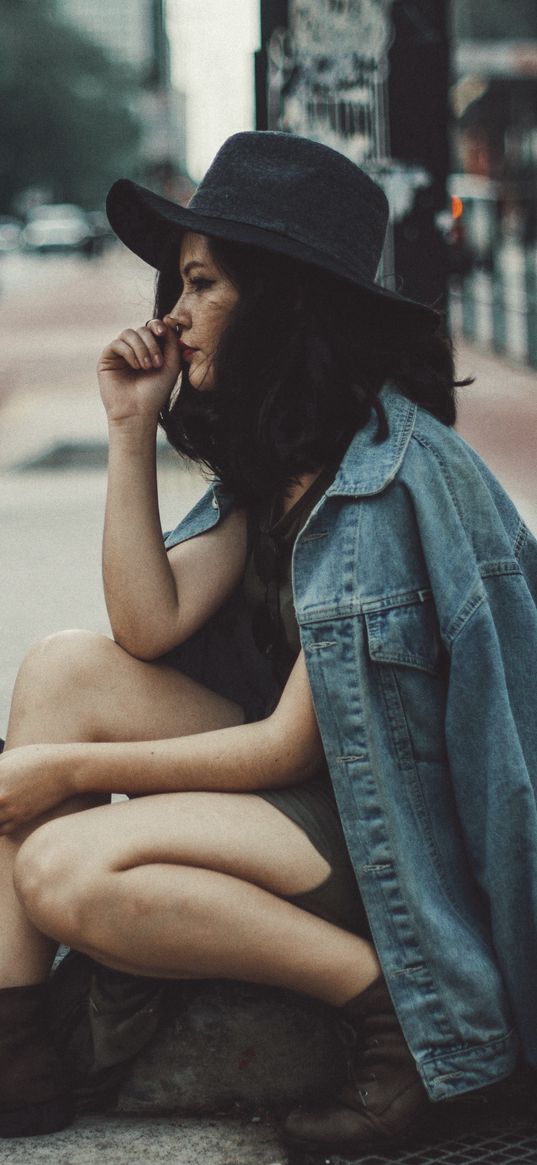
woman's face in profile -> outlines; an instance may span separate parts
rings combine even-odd
[[[183,287],[180,298],[164,320],[173,325],[178,324],[183,365],[187,365],[190,384],[196,389],[203,391],[214,389],[214,376],[213,361],[220,339],[239,297],[238,289],[217,265],[212,256],[208,239],[203,235],[187,232],[183,238],[180,256],[180,271]]]

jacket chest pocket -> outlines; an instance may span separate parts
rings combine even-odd
[[[365,623],[368,651],[372,672],[372,681],[381,696],[387,719],[387,726],[398,753],[400,764],[406,767],[421,761],[442,761],[445,757],[445,713],[448,665],[448,657],[441,640],[437,617],[432,597],[426,595],[412,602],[365,613]]]

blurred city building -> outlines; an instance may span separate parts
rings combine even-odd
[[[467,336],[537,367],[537,4],[532,0],[451,0],[453,39],[451,104],[453,120],[453,173],[451,184],[455,217],[454,240],[459,269],[453,299],[457,321]]]
[[[186,123],[185,94],[172,85],[170,74],[170,54],[166,28],[166,0],[90,0],[55,0],[58,14],[97,43],[111,56],[125,64],[132,70],[137,82],[135,109],[143,128],[141,147],[142,179],[166,193],[181,196],[183,184],[187,194],[191,188],[186,180],[185,145]]]
[[[391,226],[380,276],[384,282],[439,307],[451,303],[453,327],[471,338],[526,363],[537,364],[537,0],[272,0],[260,0],[262,45],[256,59],[257,128],[278,128],[314,137],[346,153],[384,186],[391,205]]]
[[[442,308],[446,304],[446,247],[439,216],[445,215],[448,162],[447,108],[448,86],[448,50],[445,0],[291,0],[261,0],[262,46],[256,62],[257,128],[278,128],[309,136],[341,151],[368,171],[384,187],[390,203],[391,219],[380,277],[385,285],[402,289],[405,293]]]

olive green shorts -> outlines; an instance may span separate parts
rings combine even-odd
[[[299,785],[271,790],[263,790],[257,794],[270,803],[298,825],[306,834],[314,847],[329,864],[332,869],[326,880],[319,886],[302,894],[284,896],[286,900],[342,928],[369,938],[370,931],[364,907],[349,857],[329,774],[325,772]]]

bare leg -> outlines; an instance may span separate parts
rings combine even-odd
[[[362,991],[378,976],[380,968],[372,945],[286,902],[278,895],[299,893],[323,882],[329,867],[299,828],[262,799],[247,794],[179,793],[147,797],[131,802],[91,810],[77,818],[51,822],[35,833],[21,849],[15,880],[28,914],[40,929],[120,970],[171,978],[227,977],[286,986],[339,1006]]]
[[[20,847],[30,832],[42,823],[42,819],[34,822],[31,830],[21,831],[19,835],[0,838],[0,915],[2,919],[2,937],[0,943],[0,988],[33,985],[41,982],[46,978],[57,947],[57,942],[46,937],[32,924],[15,893],[13,883],[13,870]],[[98,803],[89,797],[65,802],[57,811],[63,814],[77,813]]]
[[[49,638],[32,650],[21,667],[14,692],[6,744],[6,749],[29,743],[105,740],[126,740],[175,736],[242,722],[242,712],[237,706],[194,683],[173,669],[135,660],[109,639],[86,632],[66,632]],[[46,976],[56,945],[37,931],[30,922],[13,890],[13,866],[21,843],[28,834],[28,830],[17,838],[0,838],[0,916],[2,920],[2,941],[0,945],[0,987],[35,984]],[[85,798],[59,807],[54,816],[73,812],[95,804],[95,799]]]
[[[243,712],[238,706],[189,679],[173,668],[158,663],[148,663],[133,658],[109,638],[84,631],[67,631],[50,637],[31,650],[21,667],[14,690],[6,743],[7,748],[30,743],[85,741],[110,741],[156,739],[205,731],[243,722]]]

